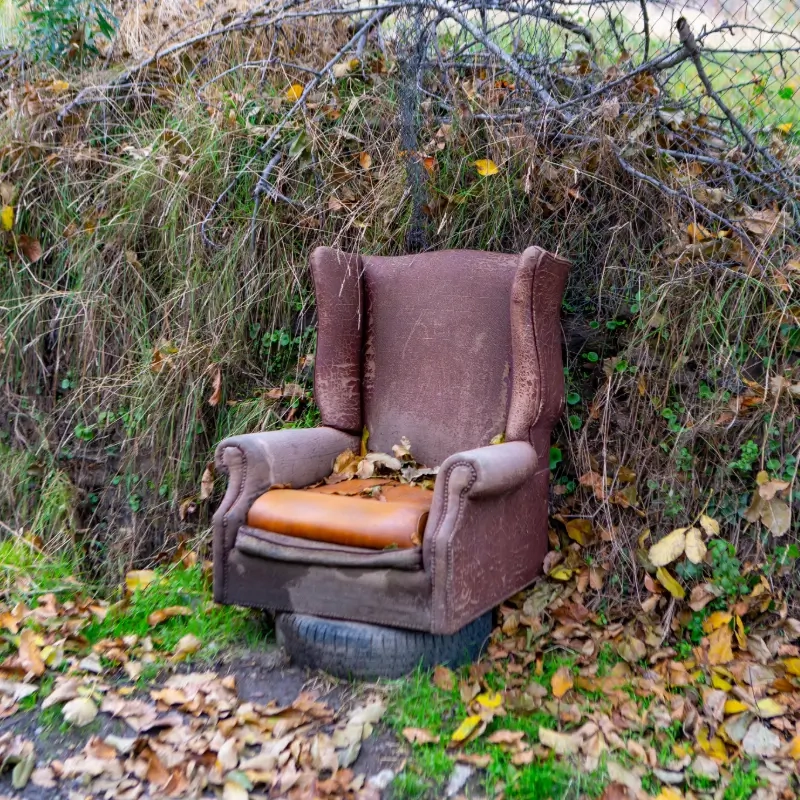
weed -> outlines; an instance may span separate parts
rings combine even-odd
[[[754,761],[747,762],[739,761],[733,765],[731,779],[723,794],[723,800],[749,800],[763,783],[762,779],[758,775],[758,762]]]
[[[752,440],[749,440],[742,445],[739,458],[730,462],[729,468],[746,472],[750,472],[755,464],[758,460],[760,454],[758,445]]]

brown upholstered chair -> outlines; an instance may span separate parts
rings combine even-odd
[[[228,489],[214,519],[214,588],[216,601],[440,633],[453,633],[531,582],[540,570],[547,547],[548,466],[551,429],[563,409],[563,381],[559,312],[569,262],[533,246],[520,255],[467,251],[444,251],[397,257],[350,256],[325,247],[314,251],[311,261],[318,315],[318,343],[315,368],[315,394],[323,426],[228,437],[216,450],[217,467],[229,473]],[[253,502],[273,486],[306,487],[330,475],[335,457],[349,448],[357,451],[363,427],[369,430],[369,450],[388,452],[405,435],[419,464],[440,465],[421,547],[381,551],[316,542],[260,530],[246,523]],[[489,443],[503,433],[504,444]]]

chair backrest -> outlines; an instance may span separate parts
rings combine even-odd
[[[530,439],[533,427],[551,428],[563,404],[559,309],[569,263],[538,248],[529,248],[521,256],[475,251],[441,251],[398,257],[350,256],[322,247],[311,256],[319,323],[314,389],[323,424],[355,432],[366,426],[370,435],[369,450],[387,452],[405,436],[411,441],[412,452],[419,462],[434,466],[455,452],[489,444],[494,437],[504,433],[507,440]]]

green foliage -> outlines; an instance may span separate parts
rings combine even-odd
[[[760,453],[758,445],[752,440],[749,440],[742,445],[739,458],[729,463],[730,468],[746,472],[750,472],[759,458]]]
[[[714,538],[708,544],[709,557],[712,573],[712,583],[723,591],[728,597],[735,598],[748,589],[747,579],[741,574],[741,562],[736,556],[736,548],[732,543],[720,538]]]
[[[28,0],[22,4],[25,16],[21,33],[27,49],[33,59],[47,59],[57,63],[72,61],[82,62],[88,58],[99,55],[98,40],[102,38],[109,39],[113,36],[116,22],[112,13],[102,0]]]

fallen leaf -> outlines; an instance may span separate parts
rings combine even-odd
[[[558,699],[562,698],[574,685],[573,679],[570,670],[567,666],[560,666],[551,678],[551,686],[554,696]]]
[[[206,467],[201,478],[200,501],[208,499],[213,493],[214,481],[214,465],[211,461]]]
[[[222,385],[221,370],[218,366],[214,368],[212,383],[212,392],[207,401],[209,405],[213,407],[217,406],[221,399],[221,387]]]
[[[702,539],[702,534],[698,528],[692,527],[686,533],[685,551],[687,559],[694,564],[699,564],[703,562],[705,558],[707,550],[706,546]]]
[[[371,169],[372,162],[372,158],[370,154],[366,152],[361,152],[359,155],[359,163],[362,169],[367,170]]]
[[[699,523],[701,527],[709,537],[719,535],[720,529],[719,523],[711,517],[703,513],[700,518]]]
[[[586,546],[592,543],[593,537],[592,523],[590,519],[579,518],[570,520],[565,524],[566,531],[569,537],[582,546]]]
[[[78,697],[64,704],[62,711],[64,720],[78,727],[82,727],[93,721],[97,715],[98,711],[97,707],[93,701],[87,697]]]
[[[295,102],[299,100],[302,95],[304,90],[304,86],[298,83],[294,83],[285,91],[285,97],[291,102]]]
[[[56,704],[72,700],[78,696],[79,682],[77,678],[68,678],[62,682],[57,684],[53,691],[46,697],[42,703],[42,709],[48,708]]]
[[[434,670],[432,680],[435,686],[445,691],[451,691],[454,687],[456,683],[456,677],[452,670],[439,664]]]
[[[424,729],[410,727],[408,728],[404,728],[402,732],[407,741],[417,744],[439,743],[440,737]]]
[[[166,608],[160,609],[153,612],[147,617],[147,622],[150,627],[154,627],[168,619],[178,616],[192,616],[194,612],[191,608],[184,606],[172,606]]]
[[[14,223],[14,208],[9,205],[4,205],[0,211],[0,226],[5,231],[11,231]]]
[[[462,743],[470,739],[483,723],[483,718],[479,715],[470,715],[463,720],[451,736],[451,742],[458,744]]]
[[[775,717],[781,716],[786,713],[786,707],[780,704],[772,698],[762,698],[756,702],[756,706],[759,716],[763,719],[769,719]]]
[[[34,263],[40,259],[43,253],[41,245],[39,241],[23,234],[18,237],[17,242],[17,248],[29,263]]]
[[[676,599],[684,599],[686,595],[685,589],[680,584],[665,567],[659,567],[656,572],[656,576],[660,584]]]
[[[761,511],[761,521],[770,532],[776,537],[782,536],[788,532],[791,526],[791,511],[789,505],[784,500],[774,497],[765,503]]]
[[[195,653],[202,647],[202,641],[192,634],[187,634],[179,640],[173,653],[173,660],[182,660]]]
[[[770,758],[776,755],[780,749],[782,744],[781,739],[773,732],[760,722],[756,721],[750,725],[742,742],[742,748],[745,754],[754,757]]]
[[[656,567],[663,567],[671,563],[681,556],[684,552],[686,543],[686,528],[680,528],[674,530],[657,542],[651,546],[648,556],[651,563]]]
[[[127,573],[125,577],[126,588],[128,592],[132,593],[145,588],[155,580],[157,576],[154,570],[132,570]]]
[[[41,656],[40,649],[36,642],[36,635],[32,630],[26,629],[20,635],[19,654],[20,662],[25,670],[38,677],[44,674],[46,667],[45,663]]]
[[[557,754],[562,755],[576,754],[580,749],[581,738],[573,734],[560,733],[540,726],[538,731],[539,741],[546,747],[552,750]]]
[[[708,660],[710,665],[718,665],[730,663],[733,659],[732,644],[732,632],[728,626],[721,626],[714,631],[709,637],[709,641]]]
[[[493,160],[489,159],[480,159],[473,162],[479,175],[484,176],[491,176],[499,173],[499,168]]]

